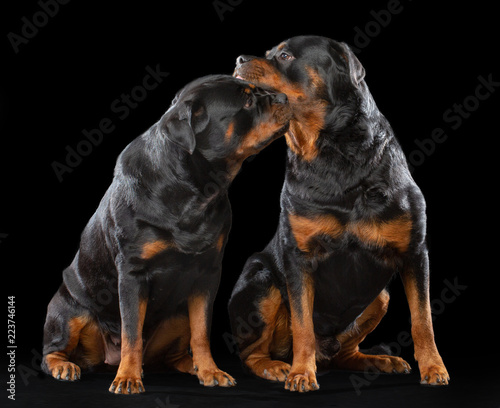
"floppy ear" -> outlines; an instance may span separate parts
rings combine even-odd
[[[359,87],[361,82],[365,76],[365,70],[363,66],[347,44],[342,42],[341,44],[345,51],[345,56],[349,65],[349,70],[351,81],[356,87]]]
[[[191,154],[195,151],[196,141],[195,135],[203,130],[208,123],[208,116],[204,107],[191,101],[186,101],[173,106],[160,120],[160,131],[167,139],[176,144]]]

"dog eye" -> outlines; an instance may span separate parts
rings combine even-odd
[[[293,56],[285,52],[282,52],[280,55],[280,59],[288,61],[294,58],[293,57]]]
[[[248,109],[252,107],[253,105],[253,99],[251,96],[247,98],[245,103],[244,108]]]

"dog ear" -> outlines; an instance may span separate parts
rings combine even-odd
[[[345,51],[345,58],[349,66],[349,70],[351,81],[358,89],[361,82],[365,76],[365,70],[363,66],[347,44],[342,42],[341,44]]]
[[[159,128],[162,135],[191,154],[194,152],[196,145],[196,134],[204,130],[208,124],[208,115],[204,106],[198,103],[191,101],[180,102],[174,101],[174,104],[165,115],[161,118]]]

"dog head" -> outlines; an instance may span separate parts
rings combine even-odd
[[[218,75],[201,78],[192,82],[180,91],[174,99],[170,108],[160,120],[159,129],[162,136],[190,155],[201,154],[210,162],[225,161],[234,166],[240,165],[245,158],[258,152],[286,132],[291,116],[291,111],[286,94],[265,90],[247,82],[230,76]]]
[[[287,143],[293,151],[307,161],[314,159],[318,153],[316,143],[321,131],[325,129],[327,118],[335,109],[337,115],[351,116],[355,114],[348,108],[351,100],[353,109],[357,102],[365,99],[365,95],[368,91],[364,80],[365,70],[357,58],[347,45],[327,38],[315,36],[301,36],[289,39],[267,51],[264,58],[242,55],[237,58],[234,76],[252,82],[259,86],[265,86],[277,91],[283,92],[288,96],[294,115],[287,137]]]

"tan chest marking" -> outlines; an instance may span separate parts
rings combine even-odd
[[[297,247],[303,252],[307,253],[312,251],[311,244],[312,239],[322,235],[326,235],[334,239],[338,238],[345,233],[349,233],[355,236],[361,241],[370,245],[381,247],[390,246],[395,248],[401,252],[405,252],[410,244],[412,224],[410,216],[406,214],[391,220],[385,221],[360,221],[352,223],[342,224],[334,215],[320,215],[310,218],[299,216],[294,214],[290,214],[289,219],[293,235],[297,243]]]
[[[169,248],[173,247],[174,246],[166,241],[161,240],[158,240],[154,241],[145,243],[142,247],[141,258],[144,259],[150,259],[161,252]]]
[[[371,221],[361,221],[349,226],[349,232],[357,236],[361,241],[366,242],[379,247],[391,246],[402,252],[406,252],[410,243],[412,226],[412,222],[410,216],[406,214],[395,219],[383,222]]]
[[[336,217],[329,215],[321,215],[310,218],[299,216],[294,214],[290,214],[289,219],[293,234],[297,243],[297,247],[303,252],[311,252],[310,243],[313,238],[322,235],[327,235],[333,238],[337,238],[344,232],[345,228]]]

